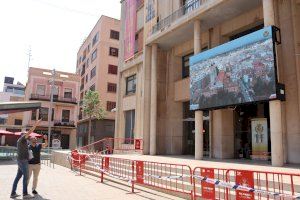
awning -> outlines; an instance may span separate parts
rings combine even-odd
[[[41,102],[35,101],[21,101],[19,102],[0,102],[0,114],[5,114],[18,112],[22,112],[29,111],[37,109],[41,107]]]
[[[29,136],[31,137],[35,137],[40,138],[44,135],[39,134],[33,132],[33,134],[32,132]],[[14,135],[19,136],[21,136],[22,132],[15,132]]]
[[[0,135],[14,135],[14,133],[4,130],[0,130]]]

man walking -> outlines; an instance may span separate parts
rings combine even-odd
[[[19,196],[16,192],[18,183],[22,176],[23,176],[23,199],[27,199],[32,198],[32,196],[28,194],[27,188],[28,174],[28,166],[29,156],[27,139],[28,139],[30,134],[33,132],[40,122],[42,120],[38,120],[34,125],[27,133],[23,133],[17,142],[17,157],[18,169],[17,174],[13,183],[13,186],[10,198],[15,198]]]
[[[45,143],[37,143],[37,139],[36,137],[32,137],[31,139],[31,143],[29,146],[29,150],[32,151],[33,155],[33,157],[30,161],[29,159],[29,173],[28,184],[29,182],[33,172],[33,178],[32,193],[35,195],[39,194],[38,193],[36,190],[37,186],[38,178],[41,167],[41,163],[40,159],[41,155],[41,149],[47,147],[48,143],[48,139],[46,135],[44,137]]]

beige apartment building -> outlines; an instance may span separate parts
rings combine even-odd
[[[42,104],[40,109],[33,111],[24,112],[23,127],[26,130],[30,129],[37,119],[42,119],[40,125],[36,128],[35,132],[40,134],[47,135],[48,133],[49,122],[50,122],[51,132],[51,141],[50,145],[52,146],[52,141],[55,139],[60,141],[60,147],[63,149],[72,149],[76,148],[76,128],[78,112],[78,101],[77,97],[79,93],[79,86],[80,78],[77,74],[59,71],[55,71],[46,69],[30,67],[28,73],[28,79],[25,92],[25,101],[40,101]],[[51,103],[51,89],[53,96],[53,103]],[[55,85],[52,87],[53,77]],[[49,112],[51,108],[53,112]]]
[[[300,163],[300,79],[300,0],[294,0],[162,0],[122,0],[119,64],[116,128],[115,137],[128,138],[142,138],[144,142],[144,154],[183,155],[195,155],[195,159],[203,159],[203,157],[223,159],[256,159],[251,152],[251,142],[253,138],[251,126],[251,121],[255,119],[264,119],[266,123],[267,137],[267,150],[263,159],[271,160],[273,166],[281,166],[285,163]],[[190,57],[271,25],[278,27],[281,31],[281,44],[276,45],[277,59],[277,77],[279,82],[285,84],[285,101],[276,100],[232,106],[224,108],[194,111],[190,111],[190,92],[189,61]]]
[[[91,140],[96,141],[106,137],[113,137],[114,133],[115,113],[113,112],[116,107],[117,74],[118,70],[119,42],[120,21],[116,19],[105,16],[102,15],[80,48],[77,55],[77,65],[76,72],[81,76],[79,98],[80,102],[78,128],[77,134],[78,140],[78,146],[86,145],[88,142],[88,120],[82,111],[82,103],[85,93],[89,90],[96,91],[99,93],[102,105],[106,111],[105,119],[99,120],[93,119],[92,124]]]

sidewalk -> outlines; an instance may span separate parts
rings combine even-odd
[[[112,183],[114,182],[105,181],[104,184],[99,183],[97,178],[85,175],[86,176],[80,176],[68,169],[56,165],[55,169],[42,165],[39,182],[37,190],[40,194],[34,199],[39,200],[110,200],[114,199],[131,200],[144,199],[153,200],[157,199],[168,200],[181,200],[179,198],[143,188],[142,190],[136,189],[137,194],[130,194],[131,188],[128,186]],[[17,171],[17,167],[15,161],[0,161],[0,200],[8,200],[13,182]],[[20,194],[22,189],[22,178],[19,183],[17,193]],[[28,187],[30,192],[32,181]],[[16,198],[21,200],[22,198]]]
[[[158,156],[160,155],[155,156],[131,154],[121,155],[115,154],[113,155],[107,155],[112,157],[128,159],[135,160],[147,161],[158,162],[165,162],[175,164],[184,164],[188,165],[192,168],[202,166],[202,167],[219,168],[234,169],[247,170],[251,170],[276,172],[285,173],[293,173],[300,174],[300,165],[295,165],[289,164],[283,167],[273,167],[270,162],[260,161],[247,160],[225,159],[219,160],[221,159],[212,159],[196,160],[191,156]]]

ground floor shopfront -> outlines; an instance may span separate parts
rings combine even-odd
[[[51,130],[51,136],[50,143],[50,147],[56,148],[69,149],[75,149],[76,147],[76,129],[75,127],[71,128],[65,127],[52,127]],[[43,128],[38,127],[35,131],[36,133],[44,135],[48,135],[48,129],[47,127]]]

